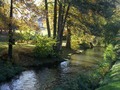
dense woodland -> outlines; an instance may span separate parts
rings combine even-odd
[[[90,71],[92,71],[90,75],[88,75],[81,73],[80,77],[77,82],[77,87],[76,85],[64,87],[61,89],[51,89],[54,90],[120,90],[120,76],[119,78],[120,73],[118,73],[120,69],[120,56],[119,58],[120,52],[120,0],[0,0],[0,82],[3,82],[9,80],[15,76],[23,71],[28,70],[25,68],[34,67],[42,67],[43,64],[53,65],[61,62],[65,60],[72,60],[68,57],[73,54],[80,54],[90,49],[94,49],[95,47],[104,48],[104,52],[102,53],[103,57],[103,61],[99,62],[98,68]],[[111,72],[116,72],[115,77],[118,80],[114,81],[110,76]],[[71,81],[70,85],[75,81]],[[117,69],[114,70],[114,65]]]

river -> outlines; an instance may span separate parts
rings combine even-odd
[[[91,68],[95,68],[99,65],[97,64],[103,60],[103,53],[104,49],[102,48],[92,48],[94,49],[89,49],[84,52],[81,54],[73,54],[71,57],[71,59],[60,63],[58,66],[44,67],[43,67],[39,69],[35,69],[24,71],[19,75],[15,76],[10,82],[2,83],[0,86],[0,90],[67,90],[62,87],[66,86],[64,87],[70,87],[71,85],[72,84],[68,82],[77,83],[73,81],[75,80],[75,79],[79,74],[84,73],[89,71],[93,69]]]

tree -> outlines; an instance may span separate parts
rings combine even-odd
[[[49,22],[48,9],[48,4],[47,0],[45,0],[45,5],[46,17],[46,22],[48,34],[48,37],[51,37],[50,27]]]
[[[57,38],[56,51],[58,52],[62,50],[62,45],[63,33],[65,26],[68,15],[68,14],[71,4],[72,1],[60,0],[59,5],[58,18],[58,25]]]
[[[57,28],[57,0],[55,0],[54,3],[54,16],[53,27],[54,27],[53,32],[53,37],[55,40],[56,34],[57,29],[56,31]]]
[[[71,31],[68,25],[67,26],[67,30],[66,43],[66,48],[71,49]]]
[[[12,43],[13,45],[13,35],[12,24],[13,12],[13,0],[11,0],[10,7],[10,17],[9,30],[9,41],[8,54],[8,59],[11,60],[12,59],[12,55],[13,51],[12,53],[13,48]]]
[[[16,19],[23,22],[27,24],[31,30],[39,30],[40,29],[39,24],[38,22],[37,22],[40,16],[44,16],[46,14],[39,8],[40,7],[35,4],[35,0],[30,0],[32,1],[26,0],[27,1],[23,0],[17,0],[15,1],[14,2],[14,14]]]
[[[86,0],[76,0],[72,3],[74,3],[74,7],[78,8],[82,15],[82,20],[81,22],[88,28],[91,33],[92,34],[96,36],[104,37],[105,40],[103,41],[105,41],[109,40],[110,42],[110,38],[108,40],[108,37],[112,37],[111,36],[112,32],[113,34],[117,32],[116,31],[118,26],[117,22],[115,25],[115,23],[111,23],[110,25],[110,23],[112,19],[111,17],[115,14],[116,7],[116,3],[119,3],[119,0],[88,0],[90,1]],[[113,27],[115,28],[113,29],[112,29]],[[116,30],[113,30],[115,29],[116,27]]]
[[[88,0],[90,1],[86,0],[74,0],[72,4],[74,8],[78,9],[78,11],[77,11],[74,9],[72,7],[69,13],[69,20],[68,18],[67,23],[69,27],[70,30],[68,30],[67,35],[67,42],[70,42],[68,38],[69,37],[70,39],[70,35],[68,33],[76,34],[76,35],[83,31],[85,33],[93,35],[97,37],[101,37],[105,39],[104,41],[108,41],[109,39],[109,43],[112,39],[113,41],[112,36],[113,35],[114,37],[115,33],[119,30],[117,29],[119,25],[118,21],[115,25],[115,23],[111,23],[110,25],[110,21],[112,21],[112,18],[115,13],[116,8],[116,4],[115,4],[117,0],[108,0],[110,1],[106,0]],[[68,47],[67,43],[66,46],[67,47]],[[75,11],[74,12],[74,13],[71,12]],[[116,17],[118,17],[117,15]],[[114,26],[114,30],[113,28]]]
[[[8,30],[8,26],[9,22],[8,24],[9,20],[8,14],[9,4],[7,4],[3,1],[1,1],[0,10],[0,26],[1,32],[2,34],[2,30]]]
[[[108,21],[108,22],[104,27],[104,33],[103,31],[104,36],[102,37],[104,37],[104,41],[106,45],[110,44],[110,43],[114,44],[115,38],[118,33],[119,33],[120,29],[120,10],[118,9],[116,9],[114,15],[112,15],[112,16]]]

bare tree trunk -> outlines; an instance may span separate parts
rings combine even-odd
[[[65,25],[68,15],[69,9],[70,11],[71,2],[69,2],[65,15],[65,17],[63,23],[63,30],[65,26]]]
[[[62,50],[62,45],[63,33],[65,25],[67,18],[70,7],[70,3],[68,4],[67,11],[65,11],[65,5],[64,7],[60,1],[59,7],[59,11],[58,22],[58,31],[57,44],[57,50],[58,52]]]
[[[67,35],[66,40],[67,40],[66,44],[66,48],[71,49],[71,32],[68,26],[67,27]]]
[[[61,37],[62,24],[62,3],[60,1],[59,6],[59,12],[58,21],[58,25],[57,38],[57,49],[56,47],[57,51],[58,52],[62,49],[61,46],[61,39],[62,35]]]
[[[48,5],[47,0],[45,0],[45,4],[46,16],[46,22],[48,34],[48,37],[51,37],[51,34],[49,22],[48,9]]]
[[[55,0],[54,3],[54,20],[53,27],[54,25],[53,33],[53,37],[55,40],[56,36],[56,33],[57,29],[56,31],[57,21],[57,0]]]
[[[9,30],[9,40],[8,53],[8,59],[11,60],[12,59],[12,55],[13,51],[12,53],[13,47],[12,45],[13,41],[13,36],[12,23],[13,11],[13,0],[11,0],[10,13],[10,17]]]

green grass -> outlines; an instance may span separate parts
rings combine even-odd
[[[8,47],[8,46],[7,42],[0,42],[0,52]]]

